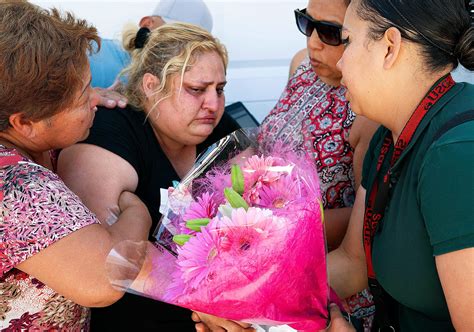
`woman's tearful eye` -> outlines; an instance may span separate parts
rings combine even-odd
[[[187,89],[189,90],[188,91],[192,94],[197,95],[202,94],[205,90],[205,88],[197,87],[191,87]]]

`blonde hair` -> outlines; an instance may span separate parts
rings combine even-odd
[[[180,73],[182,82],[185,71],[189,70],[199,55],[208,52],[216,52],[221,58],[226,70],[228,62],[227,50],[223,44],[206,30],[195,25],[184,23],[172,23],[163,25],[151,31],[143,48],[135,49],[135,40],[137,28],[128,28],[123,34],[123,47],[131,53],[132,59],[131,64],[120,73],[128,78],[128,83],[123,91],[132,106],[143,109],[146,99],[142,87],[142,78],[147,73],[151,73],[160,79],[160,85],[155,93],[164,95],[155,105],[164,99],[170,96],[171,86],[171,76]]]

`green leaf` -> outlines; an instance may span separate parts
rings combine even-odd
[[[231,188],[225,188],[224,190],[224,194],[227,200],[233,208],[243,208],[247,211],[249,207],[247,203],[236,191]]]
[[[179,245],[181,246],[185,244],[191,237],[191,235],[183,234],[179,234],[174,236],[173,237],[173,241]]]
[[[201,227],[204,227],[208,225],[210,221],[210,219],[208,218],[198,218],[196,219],[191,219],[186,222],[186,227],[189,229],[200,232],[201,231]]]
[[[238,194],[242,195],[244,191],[244,177],[241,169],[238,164],[234,164],[231,168],[231,177],[232,187]]]

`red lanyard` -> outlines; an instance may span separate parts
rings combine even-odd
[[[418,106],[403,129],[395,145],[393,154],[388,172],[383,177],[383,181],[378,185],[379,174],[387,154],[393,144],[393,138],[389,131],[384,139],[378,159],[376,169],[377,173],[368,198],[364,216],[363,239],[364,247],[366,258],[368,275],[369,279],[375,279],[375,274],[372,261],[372,246],[373,238],[379,223],[383,216],[388,200],[390,175],[392,166],[393,166],[410,142],[416,130],[424,117],[433,105],[453,87],[455,83],[449,74],[431,90],[425,97]]]

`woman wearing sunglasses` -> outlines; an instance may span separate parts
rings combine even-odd
[[[348,89],[347,96],[354,111],[382,124],[372,140],[364,162],[363,180],[358,192],[347,234],[340,248],[329,254],[329,263],[332,285],[339,295],[349,294],[367,286],[367,276],[374,295],[376,306],[376,327],[383,331],[474,331],[474,208],[472,195],[474,186],[474,85],[454,82],[449,73],[460,64],[474,72],[474,0],[421,0],[413,1],[391,0],[356,0],[351,2],[345,17],[343,32],[345,51],[338,65],[343,74],[343,83]]]
[[[261,125],[261,138],[265,144],[271,145],[278,141],[311,155],[320,176],[326,224],[326,233],[330,250],[338,247],[345,233],[354,200],[355,191],[360,179],[363,157],[376,125],[362,117],[355,117],[351,110],[345,97],[346,89],[341,86],[341,72],[336,66],[344,50],[341,38],[341,29],[349,0],[310,0],[306,9],[295,10],[297,27],[307,38],[306,57],[291,77],[279,101]],[[366,291],[358,295],[346,299],[352,314],[358,318],[370,317],[375,311],[369,295]],[[217,322],[208,324],[213,330],[217,330]],[[370,325],[370,318],[364,320],[367,330]],[[204,330],[204,324],[197,323],[198,330]],[[200,319],[195,313],[194,320],[207,319],[203,314]],[[234,323],[225,321],[226,328]],[[241,328],[234,325],[235,330]]]
[[[280,141],[312,156],[320,178],[326,224],[326,233],[329,250],[337,248],[344,237],[352,208],[356,189],[360,182],[362,161],[369,142],[376,128],[375,124],[362,117],[355,117],[345,97],[346,88],[340,85],[342,74],[336,66],[344,50],[341,38],[342,24],[349,0],[310,0],[307,8],[294,10],[298,30],[307,37],[306,55],[289,80],[286,88],[277,104],[261,124],[261,136],[268,145]],[[357,318],[370,317],[375,311],[367,291],[347,299],[350,312]],[[370,327],[370,319],[365,319],[366,328]]]

